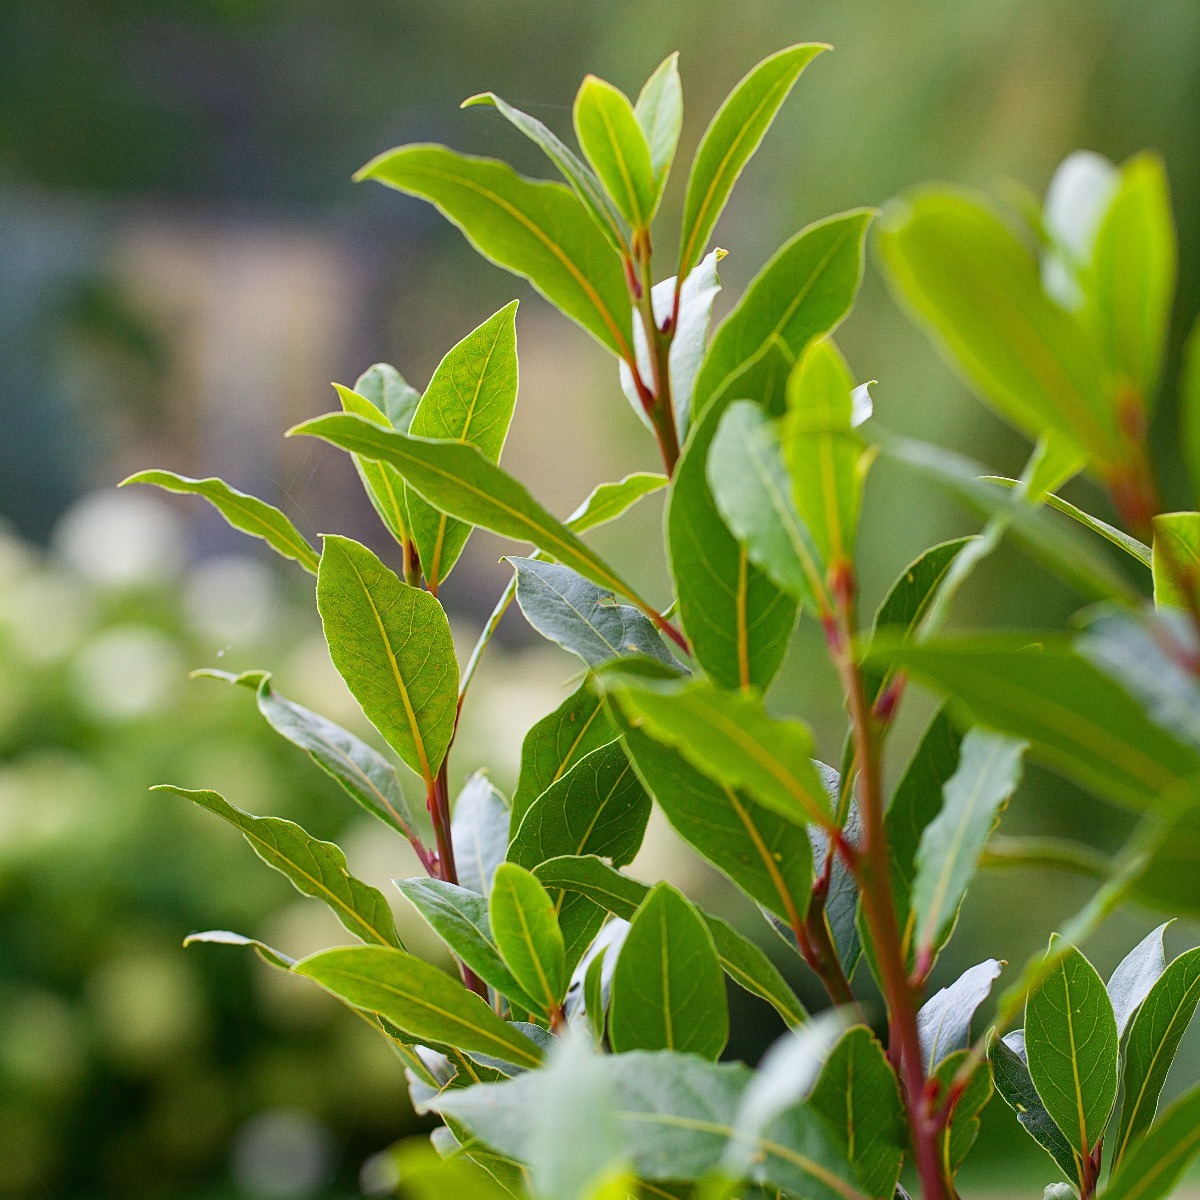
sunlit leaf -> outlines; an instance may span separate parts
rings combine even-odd
[[[619,211],[635,229],[647,227],[656,207],[659,192],[647,138],[628,98],[614,86],[590,74],[585,78],[576,98],[573,113],[576,134],[585,155]]]
[[[1190,609],[1200,601],[1200,513],[1182,512],[1157,515],[1153,520],[1153,555],[1152,562],[1155,604],[1160,607]]]
[[[682,91],[678,68],[678,53],[673,53],[666,58],[649,78],[641,90],[634,108],[635,115],[644,133],[649,148],[656,189],[656,202],[661,195],[674,158],[681,129],[683,108]]]
[[[253,948],[257,955],[269,965],[284,970],[290,970],[297,960],[258,940],[225,930],[213,930],[190,934],[183,942],[184,948],[196,944],[210,944],[229,945]]]
[[[525,993],[536,1000],[540,1011],[548,1016],[560,1006],[567,986],[564,944],[553,902],[543,886],[528,870],[510,862],[504,862],[497,867],[489,900],[489,913],[494,938],[502,956]]]

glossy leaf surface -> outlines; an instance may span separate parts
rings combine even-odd
[[[489,901],[489,913],[494,938],[502,956],[525,993],[536,999],[540,1011],[548,1015],[561,1004],[567,985],[564,944],[553,902],[543,886],[530,872],[514,863],[506,862],[497,867]]]

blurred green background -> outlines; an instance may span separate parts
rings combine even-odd
[[[260,724],[248,696],[186,675],[192,667],[272,668],[284,693],[362,731],[362,719],[323,652],[308,578],[269,559],[200,508],[111,486],[135,467],[217,474],[288,509],[306,533],[345,532],[389,553],[346,459],[326,446],[283,442],[284,427],[334,405],[328,386],[384,359],[421,387],[446,348],[513,296],[520,296],[521,398],[505,460],[555,511],[569,511],[594,483],[655,462],[654,450],[619,392],[613,362],[522,284],[483,263],[429,208],[348,178],[373,153],[406,140],[440,140],[545,174],[535,152],[491,112],[457,109],[464,96],[490,88],[567,134],[574,89],[589,70],[632,92],[668,51],[682,51],[686,156],[730,86],[762,55],[797,40],[835,44],[804,76],[718,227],[726,307],[780,241],[808,221],[936,177],[1004,193],[1015,179],[1040,194],[1060,158],[1081,145],[1119,160],[1146,146],[1165,155],[1174,189],[1182,265],[1172,356],[1200,302],[1200,7],[1195,0],[654,0],[551,4],[543,0],[323,0],[0,0],[0,840],[0,1197],[354,1197],[364,1160],[416,1125],[388,1049],[323,997],[226,948],[179,946],[193,929],[233,927],[300,954],[343,939],[338,926],[259,863],[236,834],[174,798],[147,795],[153,782],[216,787],[242,808],[293,817],[321,836],[343,838],[353,869],[380,885],[416,869],[408,849],[361,823],[332,782]],[[890,425],[966,450],[1011,475],[1025,447],[960,388],[893,306],[873,268],[841,341],[859,378],[878,378],[877,410]],[[502,788],[513,783],[522,731],[561,697],[574,662],[535,640],[514,614],[467,707],[454,772],[488,768]],[[1069,879],[1012,876],[982,883],[938,979],[988,955],[1021,962],[1087,892]],[[920,548],[973,527],[966,516],[884,467],[870,481],[861,556],[868,607]],[[957,610],[963,623],[1055,625],[1075,601],[1021,556],[1003,552],[980,573]],[[1032,771],[1004,823],[1114,843],[1124,818]],[[803,627],[774,699],[814,723],[824,757],[837,761],[841,714],[814,632]],[[504,583],[501,542],[477,534],[443,597],[467,646]],[[657,822],[635,869],[650,879],[668,873],[709,906],[747,923],[755,916]],[[976,1177],[989,1191],[1049,1182],[1052,1172],[1024,1149],[1008,1111],[993,1103]],[[660,510],[652,502],[597,540],[641,583],[663,596],[667,582],[656,548]],[[1170,502],[1185,506],[1170,387],[1158,408],[1156,436]],[[730,1052],[753,1059],[778,1030],[767,1012],[737,998],[743,1018]],[[1102,972],[1151,924],[1146,913],[1117,917],[1093,949]],[[669,262],[685,172],[669,186],[659,248]],[[896,742],[899,762],[928,710],[917,698]],[[405,936],[432,947],[396,899]],[[1200,1070],[1200,1047],[1191,1042],[1181,1079]],[[1103,500],[1080,484],[1074,498],[1103,513]],[[1176,951],[1198,933],[1172,932]]]

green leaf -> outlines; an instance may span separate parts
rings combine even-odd
[[[232,676],[222,672],[204,673],[255,690],[259,711],[271,727],[286,740],[307,752],[313,761],[342,787],[362,808],[418,846],[428,825],[424,812],[414,813],[404,795],[394,766],[382,755],[349,731],[281,695],[271,685],[271,674],[264,672],[248,672],[240,676]]]
[[[620,516],[639,500],[666,487],[669,481],[664,474],[650,472],[634,472],[615,482],[598,485],[579,507],[564,522],[574,533],[580,533],[610,522]]]
[[[852,425],[852,376],[840,353],[830,338],[813,339],[789,376],[787,387],[788,410],[783,423],[783,455],[792,480],[792,496],[801,522],[809,529],[822,567],[827,571],[836,563],[852,561],[865,475],[871,457]]]
[[[367,400],[384,415],[391,427],[402,432],[407,432],[420,400],[420,393],[408,384],[394,367],[388,364],[380,363],[374,365],[360,375],[354,386],[354,391]]]
[[[522,745],[519,781],[513,798],[511,826],[514,833],[531,804],[585,755],[615,740],[617,735],[606,715],[601,701],[590,681],[586,681],[551,713],[533,726],[526,735]]]
[[[1193,1088],[1178,1100],[1146,1136],[1134,1146],[1103,1194],[1110,1200],[1154,1200],[1171,1195],[1186,1169],[1200,1151],[1200,1088]]]
[[[1115,191],[1097,230],[1090,270],[1083,275],[1087,301],[1082,317],[1093,330],[1115,376],[1119,403],[1135,413],[1148,409],[1154,399],[1160,375],[1176,275],[1176,245],[1166,172],[1159,156],[1140,154],[1121,167]]]
[[[969,1049],[971,1042],[971,1024],[977,1010],[988,996],[1001,971],[1001,962],[989,959],[965,971],[956,981],[933,995],[921,1008],[917,1016],[918,1033],[926,1072],[932,1074],[942,1061],[956,1052]]]
[[[518,302],[514,300],[460,341],[445,355],[435,372],[412,419],[409,432],[416,437],[454,441],[475,446],[486,459],[498,464],[517,399],[518,371],[515,319]],[[426,581],[435,593],[455,564],[471,531],[470,525],[446,516],[417,494],[407,498],[409,522]]]
[[[893,897],[908,962],[911,966],[915,957],[916,917],[912,905],[912,892],[917,873],[917,855],[925,830],[943,809],[943,788],[958,768],[961,736],[943,709],[932,720],[900,779],[885,814],[885,832],[889,849]]]
[[[678,752],[654,740],[634,727],[623,731],[624,746],[642,780],[679,836],[755,900],[795,929],[800,926],[809,903],[813,878],[812,848],[804,828],[699,772]]]
[[[762,950],[721,919],[702,913],[717,950],[722,967],[732,980],[745,990],[771,1004],[790,1027],[807,1022],[807,1014],[782,976]],[[546,860],[534,872],[549,888],[558,887],[578,892],[624,920],[629,920],[649,892],[648,886],[614,869],[595,857],[564,857]]]
[[[973,728],[962,739],[958,768],[943,788],[944,804],[939,814],[925,827],[918,847],[912,897],[917,952],[934,951],[944,944],[954,926],[961,903],[976,870],[981,853],[998,820],[1000,812],[1019,783],[1025,743]]]
[[[455,801],[451,826],[451,838],[454,849],[459,884],[483,896],[490,894],[495,869],[504,860],[507,851],[511,814],[503,796],[483,772],[477,772],[468,777]]]
[[[468,1155],[460,1153],[444,1158],[430,1145],[413,1138],[387,1150],[389,1188],[393,1172],[399,1183],[398,1195],[404,1200],[442,1200],[450,1196],[469,1196],[474,1200],[513,1200],[513,1195],[493,1178],[491,1174]]]
[[[993,1082],[990,1064],[985,1063],[973,1071],[965,1088],[955,1104],[947,1127],[941,1135],[941,1156],[949,1164],[951,1175],[956,1173],[977,1139],[981,1126],[980,1114],[993,1095]],[[968,1051],[960,1049],[944,1059],[937,1069],[935,1077],[945,1093],[952,1085],[954,1078],[966,1062]]]
[[[318,436],[350,452],[380,459],[397,467],[409,485],[442,512],[514,540],[533,542],[543,553],[576,570],[600,586],[625,595],[646,612],[647,607],[630,587],[570,530],[534,500],[524,486],[469,445],[418,438],[383,430],[349,414],[327,414],[292,428],[289,435]]]
[[[1132,896],[1149,907],[1194,920],[1200,919],[1200,873],[1196,870],[1200,859],[1200,806],[1196,802],[1196,790],[1194,785],[1182,793],[1176,812],[1167,811],[1167,820],[1161,822],[1148,840],[1147,853],[1142,855],[1140,871],[1132,886]]]
[[[1191,329],[1186,345],[1179,392],[1184,456],[1196,503],[1200,505],[1200,317]]]
[[[319,554],[298,531],[288,517],[273,506],[233,488],[219,478],[194,479],[163,470],[146,470],[127,477],[118,486],[133,484],[150,484],[175,493],[199,495],[209,501],[232,527],[264,541],[279,554],[295,561],[311,573],[317,573]]]
[[[613,977],[609,1035],[615,1052],[664,1049],[697,1054],[715,1061],[728,1040],[729,1026],[723,979],[713,939],[701,917],[685,897],[666,882],[654,886],[636,912],[619,955]]]
[[[635,115],[648,144],[655,182],[656,202],[661,196],[675,155],[682,124],[683,107],[682,90],[678,69],[678,52],[668,56],[653,73],[642,88],[634,107]]]
[[[1022,477],[1026,498],[1032,501],[1043,501],[1060,487],[1073,478],[1086,466],[1087,455],[1057,432],[1047,432],[1039,438]]]
[[[906,1148],[905,1123],[898,1082],[881,1046],[869,1028],[859,1025],[845,1032],[826,1061],[809,1098],[809,1105],[826,1120],[840,1149],[853,1168],[859,1187],[868,1196],[879,1197],[892,1196]]]
[[[1064,308],[1076,312],[1084,301],[1079,277],[1092,261],[1097,230],[1116,188],[1117,170],[1107,158],[1089,151],[1076,151],[1068,156],[1057,168],[1047,189],[1042,214],[1030,214],[1030,222],[1049,243],[1043,255],[1042,277],[1044,289]]]
[[[996,1090],[1007,1105],[1014,1111],[1021,1126],[1052,1158],[1069,1181],[1077,1186],[1079,1181],[1079,1167],[1069,1142],[1046,1110],[1032,1081],[1027,1064],[1023,1030],[1019,1030],[1003,1039],[994,1038],[989,1048]]]
[[[946,695],[975,721],[1009,736],[1029,741],[1031,755],[1098,794],[1135,809],[1156,809],[1179,783],[1200,774],[1200,757],[1155,725],[1129,693],[1061,641],[1044,635],[1009,633],[947,638],[918,645],[872,647],[867,660],[901,668]]]
[[[382,947],[362,946],[323,951],[299,962],[294,970],[357,1007],[379,1014],[404,1032],[424,1042],[444,1043],[466,1052],[484,1054],[524,1067],[538,1067],[542,1056],[540,1049],[512,1025],[495,1015],[486,1002],[438,968],[402,951]]]
[[[771,581],[814,614],[829,609],[821,559],[810,530],[800,518],[792,493],[791,479],[783,459],[779,422],[771,420],[759,405],[747,400],[732,404],[722,416],[708,459],[707,480],[722,519],[747,554],[750,563],[770,577]]]
[[[573,113],[575,130],[580,146],[617,208],[636,230],[648,227],[657,204],[658,190],[647,138],[627,97],[612,85],[589,74],[584,80],[576,98]]]
[[[773,719],[766,713],[761,701],[753,694],[726,692],[703,680],[656,684],[611,672],[601,681],[628,721],[659,742],[678,750],[692,765],[711,778],[735,790],[743,789],[759,803],[798,825],[810,822],[828,827],[832,822],[827,793],[812,761],[813,744],[809,729],[797,721]]]
[[[220,930],[212,930],[190,934],[183,942],[185,948],[195,944],[214,944],[252,947],[260,958],[269,965],[284,970],[290,970],[298,961],[260,941],[230,931]]]
[[[537,559],[510,556],[506,559],[515,569],[517,577],[517,601],[527,621],[542,636],[579,657],[592,668],[624,655],[643,655],[676,670],[681,669],[651,622],[637,609],[617,602],[611,591],[603,590],[570,568]]]
[[[192,801],[217,815],[241,831],[256,854],[266,863],[288,879],[300,893],[326,903],[346,929],[365,942],[388,947],[401,948],[390,906],[379,891],[359,880],[348,871],[345,856],[337,845],[316,839],[295,823],[274,817],[256,817],[235,807],[214,791],[185,789],[161,784],[151,790],[171,793]]]
[[[1093,1152],[1103,1135],[1115,1105],[1118,1079],[1118,1039],[1115,1015],[1102,979],[1084,956],[1072,946],[1056,964],[1026,1003],[1025,1044],[1031,1078],[1045,1107],[1076,1153],[1085,1158]]]
[[[1193,1017],[1200,999],[1200,949],[1192,949],[1174,959],[1150,989],[1130,1025],[1124,1056],[1122,1108],[1113,1161],[1119,1164],[1138,1138],[1150,1128],[1154,1120],[1161,1092],[1181,1040]]]
[[[680,253],[680,275],[684,277],[703,255],[707,242],[741,171],[760,144],[774,118],[803,69],[828,46],[819,43],[792,46],[767,57],[737,84],[709,125],[697,151],[687,185]]]
[[[1159,607],[1189,609],[1200,600],[1200,513],[1182,512],[1157,515],[1153,519],[1153,552],[1152,563],[1155,605]]]
[[[410,145],[378,155],[355,175],[355,180],[374,179],[403,192],[428,200],[459,228],[483,257],[529,280],[542,295],[619,356],[631,359],[631,305],[619,256],[575,195],[562,184],[527,180],[497,160],[461,155],[439,145]]]
[[[1166,968],[1164,935],[1170,921],[1159,926],[1144,938],[1117,966],[1107,984],[1107,990],[1114,1009],[1119,1036],[1123,1035],[1128,1024]]]
[[[447,618],[440,604],[429,593],[405,584],[368,549],[349,538],[326,536],[317,585],[317,604],[333,662],[366,715],[405,762],[431,786],[452,739],[457,711],[458,670]]]
[[[548,1017],[561,1006],[567,983],[564,942],[558,923],[554,904],[542,884],[526,869],[510,862],[497,866],[489,902],[489,913],[496,942],[505,961],[526,994],[536,999],[538,1010]]]
[[[1111,391],[1106,387],[1095,348],[1078,323],[1044,292],[1033,255],[986,202],[968,195],[924,189],[891,204],[881,223],[877,246],[892,291],[970,385],[1004,417],[1035,439],[1051,429],[1088,451],[1095,466],[1102,474],[1122,464],[1129,455]]]
[[[400,545],[408,539],[408,517],[404,481],[395,468],[368,458],[355,455],[352,459],[367,496],[387,530]],[[343,411],[352,413],[388,429],[393,428],[383,411],[359,392],[346,390],[340,394]],[[409,412],[408,422],[413,418]]]
[[[863,209],[820,221],[797,234],[768,262],[715,334],[696,381],[692,403],[692,428],[674,475],[667,511],[668,549],[679,602],[681,619],[699,663],[720,685],[767,687],[782,662],[795,620],[795,603],[752,563],[726,526],[713,499],[706,475],[710,448],[725,409],[735,400],[751,398],[773,413],[781,412],[786,371],[812,338],[830,333],[849,312],[861,277],[863,241],[872,214]]]
[[[608,998],[611,991],[611,971],[606,981],[605,968],[609,947],[605,946],[589,959],[585,958],[586,968],[583,991],[584,999],[584,1012],[594,1040],[598,1046],[603,1043],[606,1031]]]
[[[433,878],[418,877],[396,881],[396,886],[413,905],[447,947],[488,985],[517,1004],[532,1011],[538,1006],[529,997],[503,959],[491,927],[487,900],[467,888]]]
[[[464,101],[461,108],[490,104],[529,139],[541,148],[558,169],[572,190],[595,221],[613,248],[620,253],[626,249],[626,235],[619,215],[592,169],[541,122],[509,104],[493,93],[489,92],[473,96]]]

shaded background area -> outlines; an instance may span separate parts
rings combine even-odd
[[[656,465],[653,448],[619,392],[613,361],[519,282],[482,262],[430,208],[348,177],[375,152],[406,140],[438,140],[546,175],[538,154],[492,112],[457,109],[464,96],[491,88],[567,135],[577,81],[590,70],[633,92],[667,52],[680,49],[686,108],[681,164],[728,89],[761,56],[796,40],[827,40],[837,47],[806,72],[719,225],[725,309],[780,241],[808,221],[936,177],[1004,193],[1009,179],[1040,193],[1059,159],[1081,145],[1120,159],[1146,146],[1165,154],[1174,190],[1182,264],[1172,356],[1200,302],[1200,9],[1193,0],[875,0],[861,5],[795,0],[613,0],[607,3],[229,0],[0,0],[0,967],[0,1197],[304,1197],[357,1195],[360,1164],[414,1123],[388,1050],[320,995],[220,947],[179,948],[194,928],[233,927],[300,954],[343,939],[340,928],[261,865],[232,830],[145,789],[156,781],[217,788],[243,808],[293,817],[321,836],[345,838],[352,868],[380,885],[416,869],[406,849],[359,822],[330,780],[261,727],[247,696],[186,676],[192,667],[272,668],[286,694],[361,730],[362,720],[324,654],[307,577],[268,558],[199,507],[111,487],[135,467],[217,475],[288,509],[305,533],[347,532],[390,554],[345,457],[320,444],[283,441],[283,428],[334,405],[329,386],[386,359],[421,387],[447,347],[514,296],[520,296],[521,396],[504,463],[557,512],[568,512],[595,482]],[[877,409],[888,424],[968,451],[1008,474],[1020,469],[1023,444],[967,396],[895,309],[873,269],[841,341],[859,378],[878,378]],[[512,785],[522,731],[557,702],[575,662],[538,642],[511,617],[466,709],[455,773],[487,767],[502,788]],[[1086,892],[1071,881],[1033,875],[986,881],[967,908],[941,977],[990,954],[1020,963]],[[931,541],[972,530],[970,520],[890,468],[880,468],[869,484],[861,551],[868,609],[906,562]],[[988,565],[959,604],[962,622],[1053,626],[1076,602],[1025,559],[1007,552]],[[1124,819],[1032,771],[1005,824],[1116,842]],[[837,695],[812,628],[803,628],[773,699],[814,722],[823,756],[836,761],[840,735]],[[477,534],[443,596],[466,646],[504,583],[498,540]],[[636,869],[649,878],[668,873],[709,906],[749,924],[754,915],[657,823]],[[652,500],[596,543],[659,597],[668,585],[656,548],[660,510]],[[1050,1181],[1043,1163],[1012,1157],[1014,1122],[993,1103],[981,1173],[988,1186]],[[1168,386],[1155,422],[1171,502],[1187,506],[1173,438],[1175,397]],[[1130,912],[1096,943],[1096,965],[1107,971],[1149,920]],[[777,1030],[766,1012],[749,1006],[732,1052],[753,1059]],[[668,186],[659,251],[670,262],[685,172]],[[917,701],[896,742],[899,762],[928,710]],[[396,902],[405,937],[428,949],[414,916]],[[1082,485],[1075,498],[1103,514],[1103,500]]]

